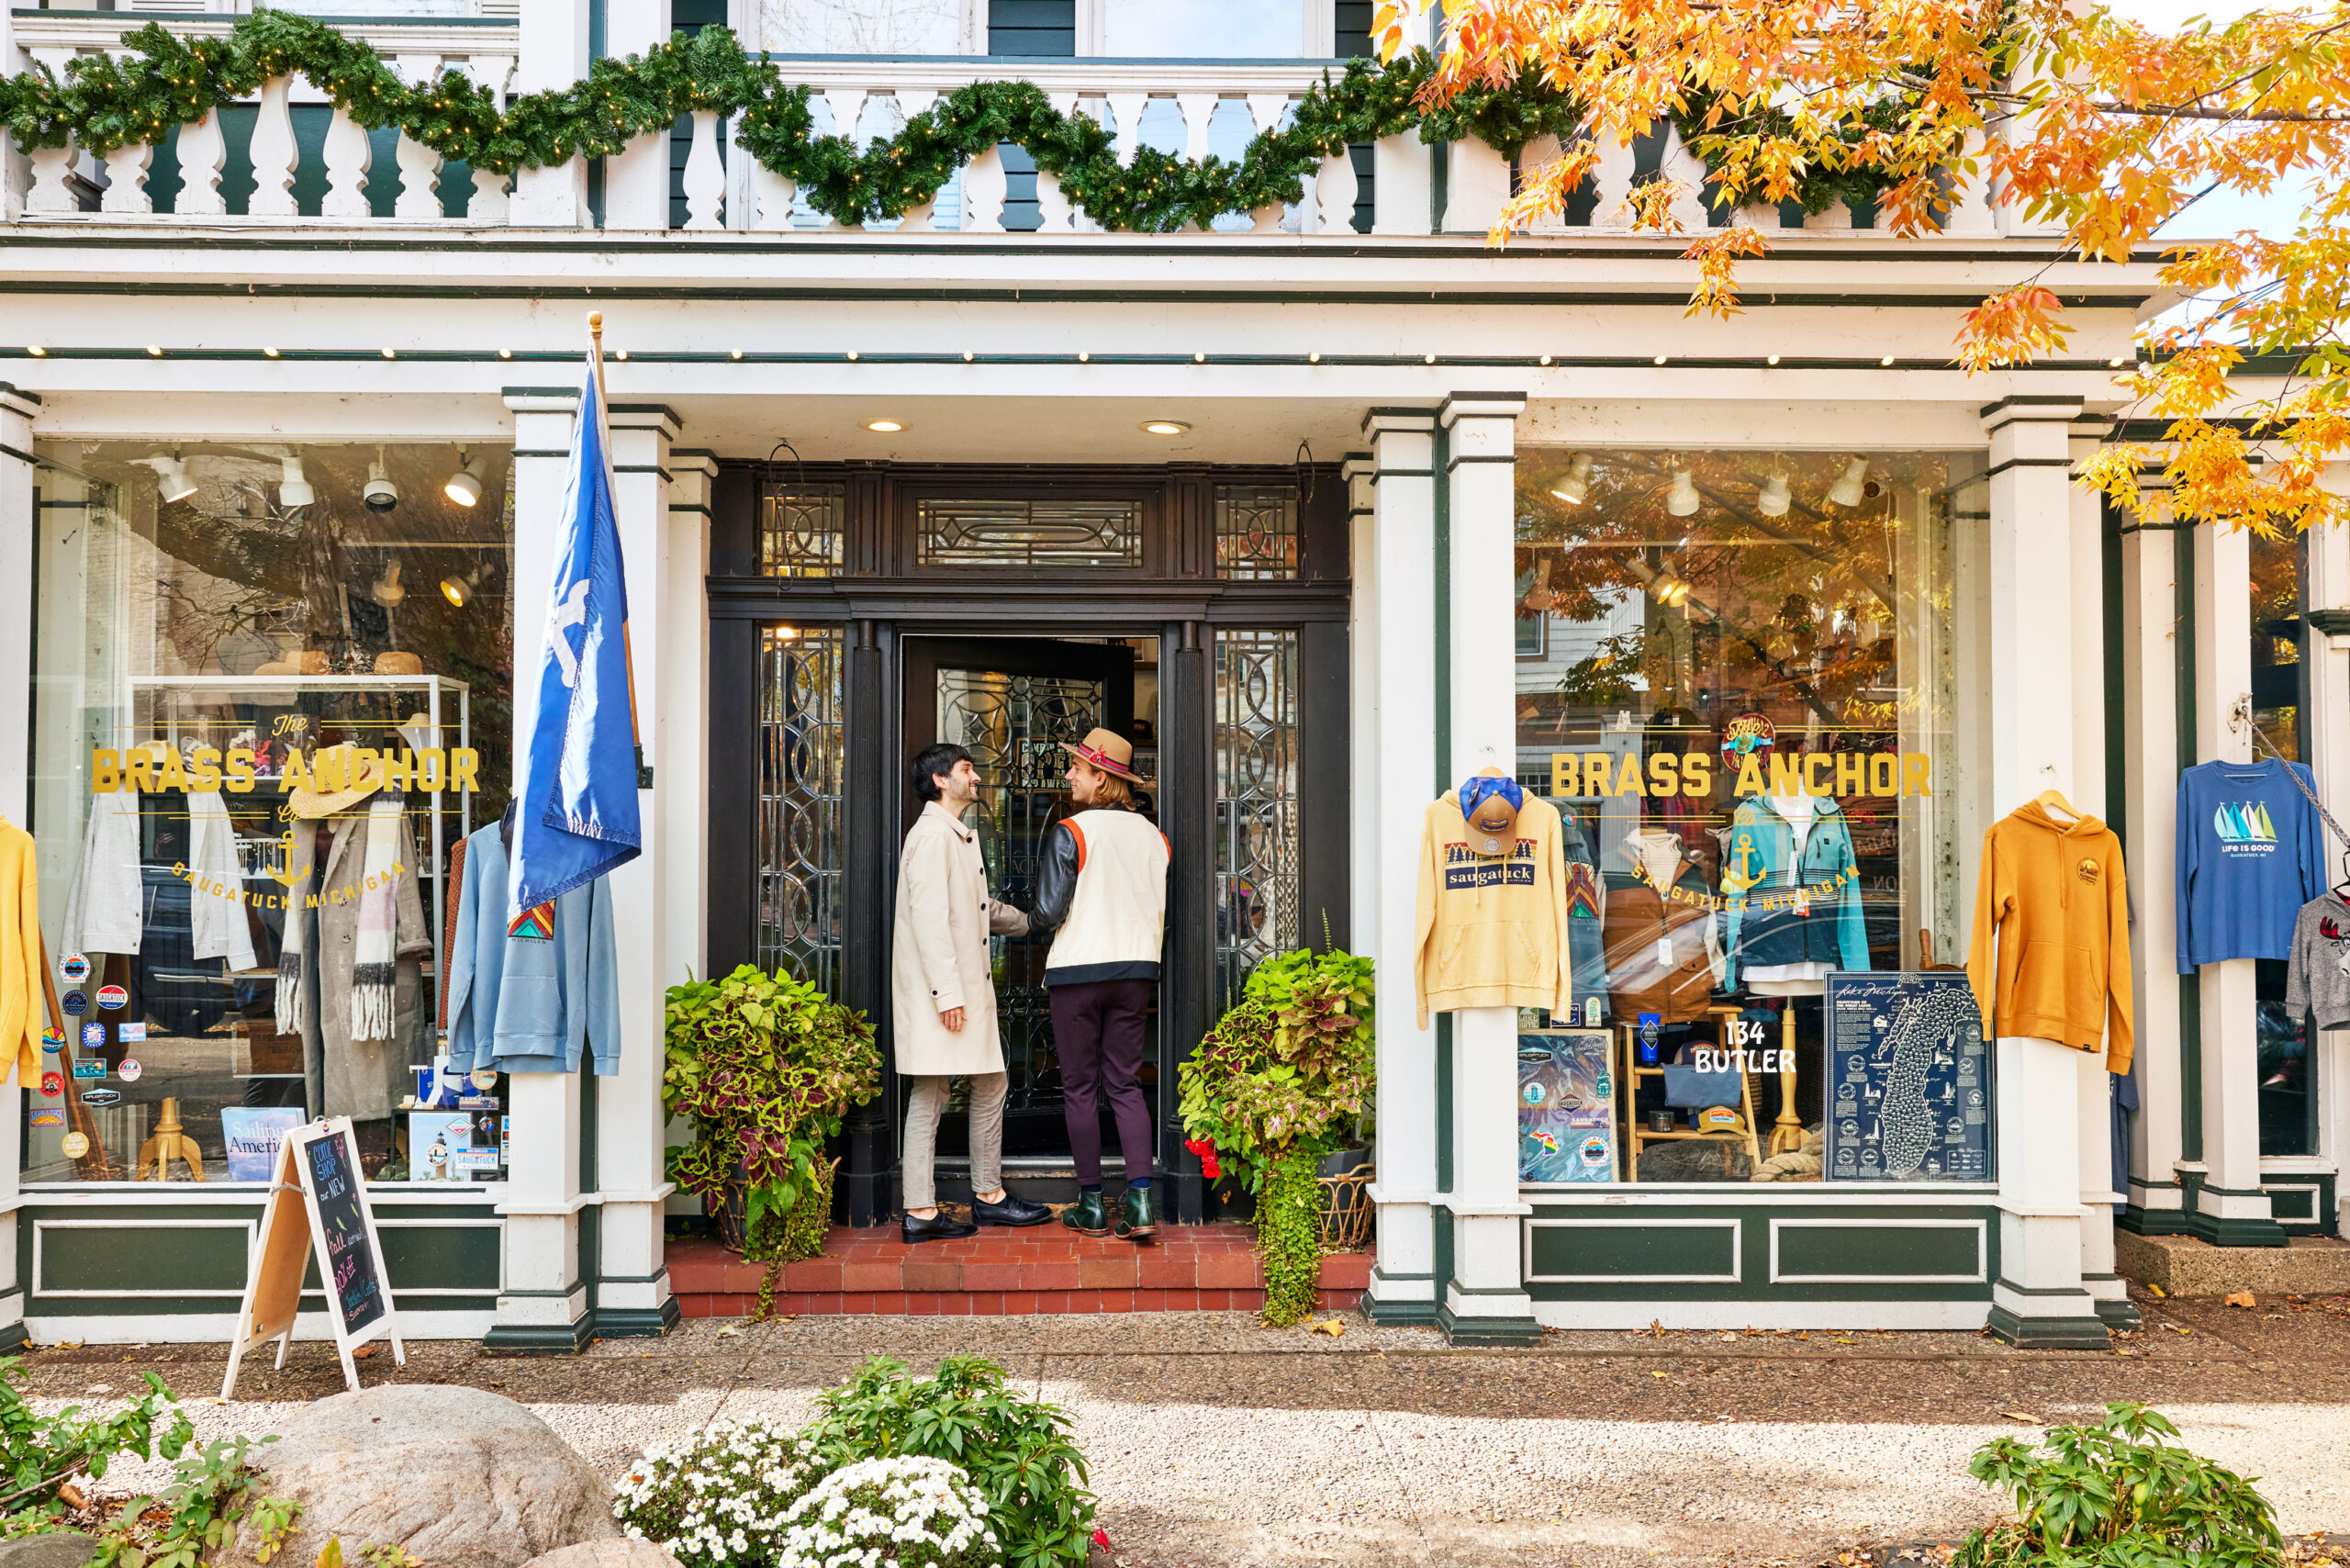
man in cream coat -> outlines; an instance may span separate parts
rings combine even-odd
[[[895,1066],[912,1081],[901,1159],[903,1191],[902,1239],[908,1243],[969,1236],[982,1224],[1033,1226],[1052,1217],[1047,1207],[1007,1193],[1001,1181],[1001,1148],[1008,1079],[999,1036],[990,951],[990,935],[1024,935],[1027,915],[990,898],[977,835],[961,819],[977,800],[979,782],[968,750],[945,743],[927,747],[912,761],[911,786],[924,804],[903,846],[897,890],[892,977]],[[974,1222],[964,1222],[937,1210],[934,1182],[936,1133],[953,1076],[970,1076],[969,1141]]]

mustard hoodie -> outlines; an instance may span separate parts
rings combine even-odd
[[[1986,1036],[2046,1038],[2088,1052],[2104,1043],[2109,1071],[2128,1072],[2134,1049],[2126,890],[2121,848],[2115,834],[2095,816],[2066,824],[2051,816],[2035,800],[1994,824],[1986,834],[1967,972],[1986,1020]]]
[[[1417,889],[1415,982],[1420,1027],[1427,1027],[1431,1013],[1495,1005],[1547,1008],[1562,1019],[1572,1010],[1571,969],[1564,958],[1569,919],[1558,809],[1542,797],[1527,795],[1516,818],[1516,845],[1508,855],[1484,857],[1472,854],[1458,795],[1449,790],[1424,813],[1423,857]]]
[[[39,1085],[41,1068],[41,1039],[46,1014],[43,997],[43,950],[39,920],[34,840],[26,832],[0,818],[0,1081],[12,1056],[20,1087]]]

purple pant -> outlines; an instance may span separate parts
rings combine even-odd
[[[1097,1098],[1105,1093],[1113,1108],[1128,1181],[1154,1177],[1152,1127],[1138,1078],[1153,980],[1135,979],[1055,985],[1049,988],[1050,1010],[1065,1100],[1065,1113],[1076,1172],[1081,1185],[1100,1183],[1102,1142]]]

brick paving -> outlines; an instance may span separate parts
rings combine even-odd
[[[1058,1224],[1018,1229],[985,1227],[974,1238],[907,1246],[891,1227],[832,1229],[823,1257],[785,1266],[771,1307],[777,1314],[961,1316],[1260,1309],[1264,1301],[1263,1279],[1251,1226],[1231,1224],[1163,1227],[1155,1244],[1084,1237]],[[687,1316],[742,1316],[752,1313],[770,1266],[744,1261],[710,1239],[671,1239],[666,1254],[672,1286]],[[1351,1309],[1364,1292],[1375,1253],[1330,1254],[1323,1260],[1319,1291],[1325,1310]]]

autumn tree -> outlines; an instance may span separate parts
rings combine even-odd
[[[1874,194],[1881,225],[1910,236],[1940,228],[1962,183],[1981,180],[2031,222],[2057,228],[2082,258],[2115,263],[2160,252],[2160,285],[2193,306],[2151,330],[2137,366],[2118,378],[2139,416],[2165,420],[2168,443],[2159,454],[2119,443],[2105,448],[2087,476],[2130,507],[2143,507],[2137,473],[2150,460],[2165,465],[2179,508],[2271,532],[2350,520],[2350,500],[2322,487],[2322,468],[2350,445],[2350,352],[2343,334],[2350,285],[2350,0],[2316,9],[2261,10],[2223,25],[2199,20],[2172,34],[2066,0],[1445,0],[1438,70],[1425,91],[1437,106],[1474,86],[1539,78],[1587,108],[1586,135],[1523,176],[1492,238],[1502,243],[1592,179],[1603,148],[1628,144],[1673,119],[1712,171],[1717,207],[1800,198],[1826,185]],[[2044,268],[2015,277],[1964,316],[1954,357],[1972,370],[2015,364],[2063,349],[2068,333],[2061,300],[2038,280]],[[2305,207],[2292,232],[2167,242],[2163,230],[2196,233],[2194,204],[2221,191],[2262,195],[2299,191]],[[1691,236],[1687,257],[1698,264],[1691,312],[1735,312],[1737,263],[1769,253],[1768,236],[1735,220]],[[1671,232],[1679,188],[1661,178],[1629,196],[1635,226]],[[1417,0],[1384,0],[1374,25],[1383,52],[1398,50]],[[2254,387],[2243,385],[2254,356],[2283,356],[2290,373]]]

